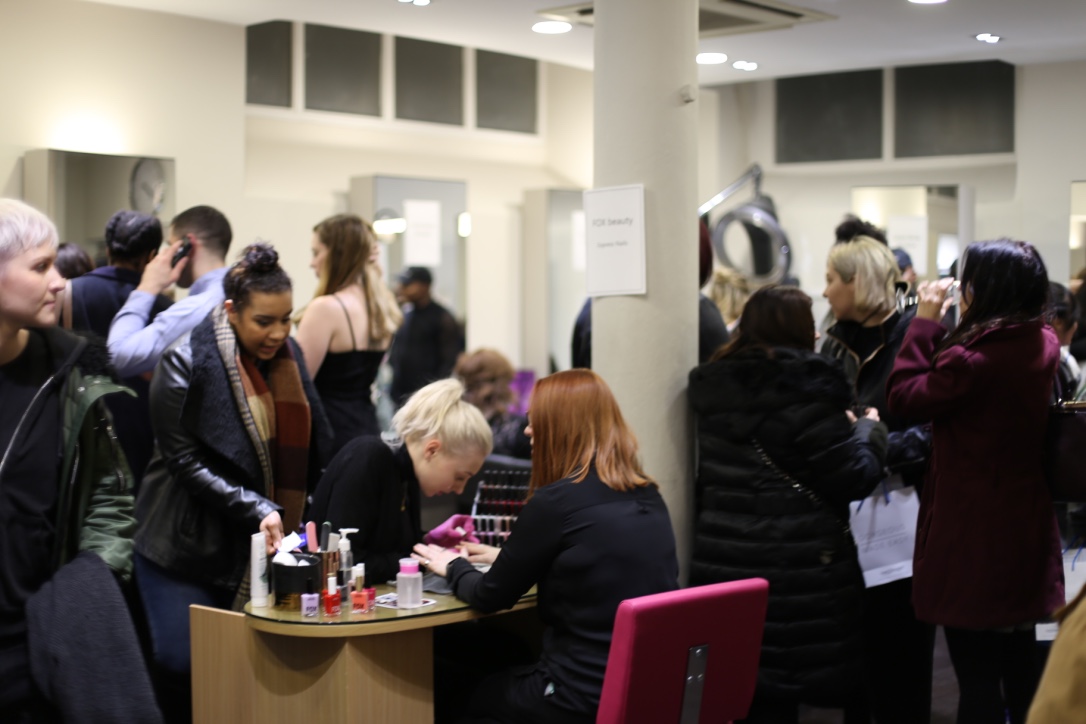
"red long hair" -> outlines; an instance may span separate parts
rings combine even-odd
[[[537,381],[531,398],[530,423],[533,433],[531,492],[564,478],[571,478],[576,482],[583,482],[593,464],[601,481],[613,489],[626,491],[636,487],[655,483],[642,469],[637,457],[638,445],[635,436],[626,424],[612,392],[600,376],[588,369],[575,369],[554,374]]]

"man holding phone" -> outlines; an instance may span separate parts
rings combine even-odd
[[[140,283],[114,318],[109,332],[108,347],[115,367],[122,378],[152,371],[166,349],[177,339],[197,326],[225,298],[222,283],[227,270],[225,261],[233,235],[230,225],[224,214],[209,206],[196,206],[180,213],[171,221],[168,251],[157,255],[144,269]],[[152,306],[157,295],[174,283],[190,290],[188,296],[157,315],[149,324]]]

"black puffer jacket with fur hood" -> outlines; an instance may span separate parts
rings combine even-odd
[[[691,574],[691,586],[761,576],[770,582],[770,599],[758,679],[758,695],[832,706],[846,702],[863,678],[859,632],[863,586],[854,543],[847,531],[848,502],[868,495],[882,478],[887,439],[886,426],[864,418],[852,425],[845,414],[854,393],[838,362],[801,349],[747,350],[695,368],[690,375],[689,397],[697,416],[698,461],[695,536]],[[757,450],[757,444],[783,474],[773,471]],[[799,491],[785,476],[799,482]]]

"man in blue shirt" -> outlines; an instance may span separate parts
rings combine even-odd
[[[209,206],[195,206],[178,215],[171,221],[168,251],[157,255],[145,268],[139,285],[129,296],[125,304],[113,319],[108,339],[108,348],[119,376],[126,377],[152,371],[166,349],[177,339],[197,326],[225,298],[222,282],[227,270],[225,261],[233,235],[230,225],[224,214]],[[188,296],[159,314],[148,324],[156,297],[172,283],[190,290]],[[188,248],[187,255],[174,265],[171,260],[184,245]]]

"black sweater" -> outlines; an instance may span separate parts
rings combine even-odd
[[[692,586],[761,576],[770,582],[770,597],[758,679],[759,695],[839,706],[860,679],[859,617],[862,603],[863,583],[852,538],[846,531],[849,501],[866,496],[882,477],[887,434],[883,424],[864,419],[853,425],[845,418],[853,390],[836,362],[803,350],[776,348],[771,358],[756,349],[698,367],[690,375],[689,399],[697,415],[698,466],[695,535],[690,581]],[[817,502],[768,467],[753,445],[756,439],[772,462],[818,498]]]
[[[394,578],[399,569],[399,559],[410,555],[413,545],[422,541],[419,485],[405,444],[394,450],[378,437],[361,436],[351,441],[335,456],[317,486],[306,520],[314,521],[319,526],[329,520],[334,531],[340,528],[358,528],[358,533],[350,534],[352,552],[355,563],[365,563],[368,585],[383,583]]]
[[[554,703],[576,713],[594,713],[598,707],[616,610],[622,600],[676,589],[678,569],[673,531],[664,502],[656,488],[651,486],[618,493],[601,482],[593,469],[585,480],[577,484],[567,479],[539,488],[527,503],[493,566],[485,575],[475,570],[465,559],[457,559],[449,566],[448,578],[457,596],[486,613],[510,607],[534,585],[538,585],[538,612],[545,626],[542,656],[537,665],[555,685]]]

